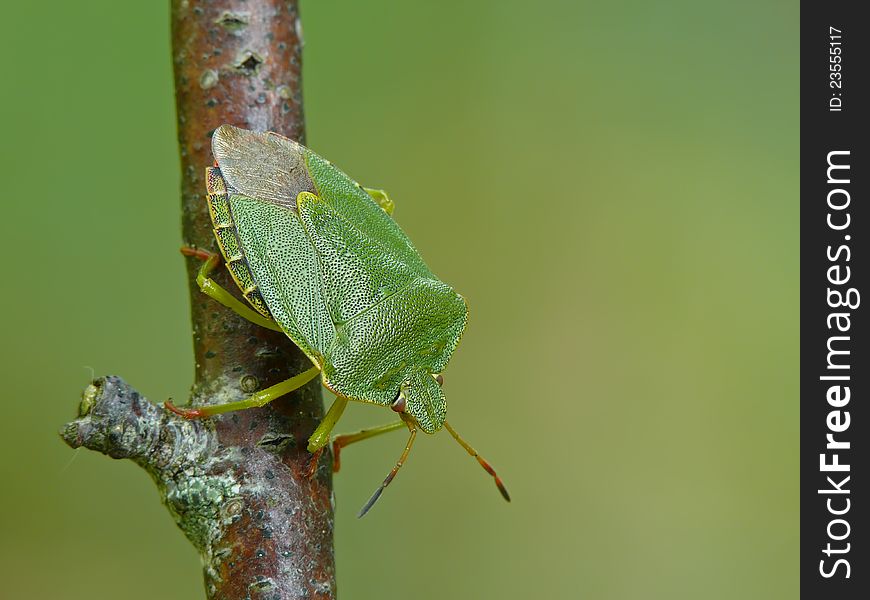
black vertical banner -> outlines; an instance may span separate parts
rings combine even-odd
[[[866,302],[870,303],[870,258],[867,251],[870,234],[870,151],[870,130],[866,113],[870,107],[868,92],[870,24],[859,14],[868,8],[859,1],[828,2],[817,0],[801,4],[801,497],[801,594],[807,598],[847,600],[870,598],[870,505],[870,471],[867,452],[870,445],[870,364],[866,350],[870,345]]]

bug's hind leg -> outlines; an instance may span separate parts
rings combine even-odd
[[[208,296],[252,323],[276,331],[282,331],[279,325],[273,320],[267,318],[253,310],[211,279],[210,275],[222,262],[221,256],[204,250],[184,245],[181,249],[183,255],[199,258],[205,261],[199,271],[196,280],[201,291]]]
[[[388,197],[387,193],[383,190],[363,187],[362,189],[389,215],[393,213],[395,206],[394,202]]]
[[[311,381],[320,373],[319,367],[314,366],[309,369],[284,381],[254,393],[249,398],[239,401],[221,404],[204,406],[193,409],[188,409],[176,407],[169,400],[164,403],[167,409],[179,415],[189,419],[201,418],[223,413],[262,406],[280,397],[301,387]]]

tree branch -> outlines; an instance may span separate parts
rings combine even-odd
[[[106,377],[95,380],[84,392],[78,419],[66,426],[61,434],[68,445],[86,447],[116,458],[130,458],[150,473],[177,524],[202,554],[208,599],[237,600],[248,598],[335,598],[331,461],[328,451],[312,479],[306,477],[310,459],[305,442],[323,415],[320,380],[266,406],[199,421],[185,420],[149,402],[118,377]],[[261,131],[272,130],[304,142],[301,94],[301,31],[296,0],[172,0],[173,53],[182,173],[182,224],[185,243],[216,250],[204,194],[204,169],[211,164],[210,135],[222,122]],[[305,370],[311,364],[286,336],[254,326],[201,294],[194,281],[198,263],[188,258],[196,374],[190,402],[195,405],[234,401]],[[235,285],[223,270],[214,277],[229,290]]]

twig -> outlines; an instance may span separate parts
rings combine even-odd
[[[335,598],[331,458],[324,458],[314,478],[305,477],[310,459],[305,442],[324,412],[318,380],[267,406],[200,421],[187,421],[149,402],[116,376],[97,379],[84,392],[79,418],[65,427],[62,436],[73,447],[84,446],[116,458],[131,458],[150,473],[175,521],[202,555],[208,599]],[[182,173],[182,222],[185,243],[215,250],[204,194],[203,170],[211,163],[210,134],[219,124],[228,123],[256,130],[272,130],[302,141],[304,131],[301,96],[301,31],[296,0],[172,0],[173,51]],[[198,263],[188,258],[196,374],[190,402],[195,405],[236,400],[307,369],[310,363],[284,335],[254,326],[202,295],[194,283]],[[225,272],[215,276],[229,290],[234,285]]]

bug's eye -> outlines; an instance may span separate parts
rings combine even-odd
[[[391,405],[391,409],[397,413],[401,413],[405,412],[406,404],[406,400],[404,395],[400,389],[395,399]]]
[[[444,375],[438,374],[434,376],[436,381],[437,382],[439,386],[443,386],[444,379],[443,376]]]

